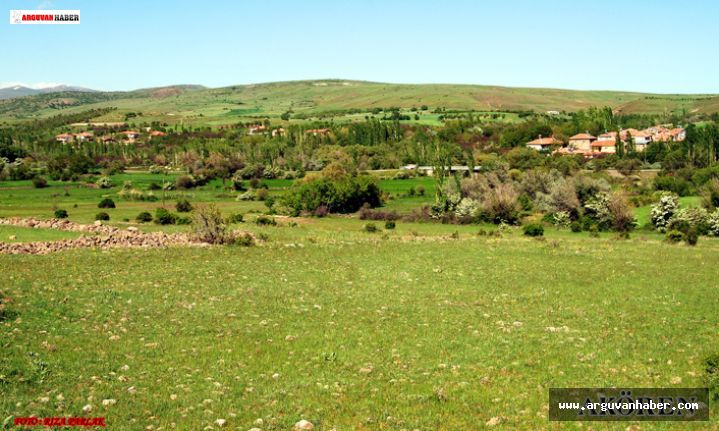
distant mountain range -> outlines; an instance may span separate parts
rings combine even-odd
[[[34,95],[41,94],[73,91],[78,92],[93,92],[97,91],[82,87],[65,85],[60,85],[38,88],[32,88],[21,85],[13,85],[0,88],[0,100],[5,99],[9,99]]]
[[[365,114],[379,108],[392,108],[413,109],[428,124],[439,124],[437,117],[448,111],[469,111],[516,112],[531,110],[536,112],[575,111],[592,107],[611,107],[615,112],[625,114],[710,114],[719,112],[719,94],[654,94],[620,91],[582,91],[557,89],[448,84],[397,84],[333,79],[317,80],[267,83],[211,88],[195,85],[178,85],[112,92],[94,91],[84,88],[61,86],[34,89],[19,85],[0,89],[0,104],[0,123],[20,121],[81,112],[93,109],[116,108],[96,120],[109,121],[157,122],[170,124],[225,125],[240,122],[260,121],[266,118],[280,118],[286,113],[296,120],[326,118],[337,116]]]

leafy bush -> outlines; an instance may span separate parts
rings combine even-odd
[[[116,206],[114,202],[111,198],[104,198],[99,202],[98,207],[99,208],[105,209],[112,208],[116,208]]]
[[[670,221],[674,216],[678,210],[679,206],[678,200],[676,196],[670,193],[664,193],[661,197],[659,202],[651,207],[651,221],[656,230],[662,232],[666,232],[668,226]]]
[[[185,190],[195,188],[197,184],[195,179],[191,176],[187,175],[183,175],[176,178],[175,185],[177,189]]]
[[[572,221],[570,225],[570,230],[575,233],[581,232],[582,230],[582,224],[577,221]]]
[[[232,214],[228,217],[227,222],[231,224],[242,223],[244,222],[244,219],[243,214],[239,213],[236,213]]]
[[[151,182],[148,187],[148,190],[153,191],[155,191],[162,190],[162,186],[159,184],[155,182]]]
[[[709,210],[713,210],[719,207],[719,179],[714,178],[710,181],[706,183],[702,191],[703,203],[704,207]]]
[[[147,211],[143,211],[136,216],[135,220],[140,223],[151,222],[153,219],[152,215],[148,212]]]
[[[107,176],[103,176],[97,180],[96,184],[99,188],[104,189],[108,189],[112,187],[113,185],[111,178]]]
[[[375,224],[373,223],[368,223],[363,226],[363,230],[366,232],[370,233],[374,233],[378,231],[379,230]]]
[[[68,216],[69,216],[67,211],[63,209],[58,209],[54,211],[54,214],[55,218],[61,219],[68,218]]]
[[[186,199],[182,199],[178,201],[177,200],[175,207],[177,212],[181,213],[185,213],[190,212],[194,209],[190,202]]]
[[[395,229],[396,225],[396,222],[391,220],[389,220],[385,222],[385,229],[390,230],[391,230]]]
[[[568,227],[572,223],[570,215],[567,211],[560,211],[553,214],[552,223],[559,228],[564,228]]]
[[[705,364],[705,378],[707,386],[713,394],[713,398],[716,400],[719,400],[719,353],[715,353],[706,358],[704,362]]]
[[[415,188],[415,191],[418,196],[425,196],[426,190],[425,192],[425,188],[421,185],[420,185]]]
[[[512,185],[507,183],[502,183],[485,193],[482,204],[482,208],[484,215],[488,220],[497,224],[501,223],[516,224],[519,220],[518,193]]]
[[[255,195],[256,195],[256,199],[260,201],[264,201],[269,196],[269,192],[268,190],[264,188],[259,188],[261,189],[257,189]]]
[[[524,235],[534,237],[543,236],[544,234],[544,228],[541,224],[537,223],[532,223],[525,225],[523,228]]]
[[[106,221],[110,220],[110,215],[106,212],[100,212],[95,215],[95,220],[100,221]]]
[[[666,237],[666,241],[672,243],[676,243],[684,241],[686,237],[684,233],[680,231],[676,230],[671,230],[667,232]]]
[[[621,193],[615,192],[610,195],[607,202],[607,210],[609,214],[612,229],[617,232],[627,233],[635,228],[636,224],[633,212],[625,196]]]
[[[255,223],[260,226],[276,226],[277,224],[276,220],[272,217],[264,216],[265,215],[260,215],[255,219]]]
[[[184,216],[176,216],[175,220],[175,224],[180,225],[188,225],[192,224],[192,218]]]
[[[227,225],[224,220],[218,208],[213,204],[198,206],[194,212],[192,221],[194,236],[200,241],[211,244],[225,244],[232,243],[234,239],[228,231]]]
[[[399,215],[394,211],[388,211],[374,210],[369,207],[369,205],[363,205],[358,213],[359,219],[364,220],[381,220],[386,221],[391,220],[395,220],[399,219]]]
[[[302,182],[293,187],[289,192],[278,200],[280,204],[293,210],[296,215],[302,212],[312,212],[322,205],[326,206],[331,213],[352,213],[357,211],[366,203],[371,207],[378,207],[381,203],[381,191],[375,180],[368,176],[353,177],[348,175],[335,179],[321,177]]]
[[[692,184],[685,179],[674,176],[657,176],[654,180],[654,186],[656,190],[672,192],[680,196],[688,196],[692,194]]]
[[[34,188],[38,188],[38,189],[47,187],[48,184],[46,179],[40,176],[36,176],[32,178],[32,183],[34,187]]]
[[[690,228],[686,234],[686,243],[691,246],[695,246],[697,244],[699,235],[697,229],[693,227],[691,228]]]
[[[164,208],[161,207],[156,210],[154,218],[154,223],[161,225],[168,225],[176,223],[177,217],[173,214]]]
[[[233,245],[249,247],[249,246],[253,246],[255,243],[255,239],[251,234],[247,233],[243,233],[234,237],[232,243]]]
[[[708,234],[715,236],[719,236],[719,209],[718,209],[708,216],[707,220]]]

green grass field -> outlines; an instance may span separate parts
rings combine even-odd
[[[2,291],[13,300],[10,309],[15,315],[0,326],[4,354],[0,357],[1,417],[81,415],[83,406],[92,405],[92,415],[105,416],[110,429],[203,429],[224,418],[228,429],[289,430],[298,419],[310,420],[320,429],[482,429],[491,418],[500,418],[498,429],[573,429],[577,426],[547,422],[547,388],[566,386],[703,386],[703,358],[717,351],[718,309],[714,269],[719,262],[719,240],[705,240],[695,248],[667,245],[650,236],[619,242],[610,236],[594,239],[551,231],[547,241],[528,240],[515,230],[499,238],[476,237],[476,226],[403,225],[385,235],[363,233],[360,221],[334,218],[301,222],[299,227],[251,227],[269,233],[269,242],[253,248],[75,251],[46,256],[0,256],[5,281]],[[657,423],[635,429],[716,429],[716,422],[676,425]],[[626,429],[629,424],[593,425],[592,429]],[[102,406],[104,399],[116,399],[115,405]],[[448,236],[457,229],[459,240]]]
[[[666,244],[660,234],[639,229],[626,241],[606,232],[597,237],[548,227],[542,240],[526,238],[519,228],[509,228],[497,236],[478,235],[480,230],[497,231],[497,226],[399,222],[389,231],[378,221],[379,233],[364,232],[366,222],[351,216],[289,219],[278,217],[278,227],[256,226],[253,213],[266,210],[262,202],[237,202],[219,181],[182,194],[194,202],[215,202],[224,213],[245,212],[246,223],[231,225],[267,239],[254,247],[76,250],[47,255],[0,255],[1,295],[11,299],[0,313],[0,421],[19,416],[105,416],[110,430],[221,429],[215,421],[225,419],[224,430],[289,430],[300,419],[310,420],[317,430],[459,430],[476,429],[539,430],[584,429],[576,424],[549,422],[546,415],[549,387],[625,386],[630,387],[704,387],[704,358],[719,351],[719,304],[715,269],[719,263],[719,239],[702,237],[696,247]],[[114,188],[106,190],[52,182],[50,188],[34,189],[29,182],[0,182],[0,216],[51,217],[53,206],[67,208],[71,221],[92,222],[102,196],[114,197],[118,207],[109,211],[112,225],[129,226],[138,212],[158,207],[162,202],[128,202],[115,198],[125,180],[142,189],[163,176],[144,173],[114,175]],[[430,177],[407,180],[380,180],[381,187],[394,197],[385,206],[403,213],[431,200],[434,192]],[[595,423],[585,429],[639,430],[718,429],[716,418],[708,423]],[[78,237],[79,233],[0,226],[0,241],[53,240]],[[267,180],[271,194],[281,194],[292,183],[285,180]],[[188,231],[188,226],[162,227],[148,223],[143,230]],[[410,187],[425,187],[425,197],[406,197]],[[687,198],[681,204],[694,205],[696,198]]]

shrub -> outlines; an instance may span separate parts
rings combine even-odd
[[[691,246],[695,246],[697,244],[699,235],[697,229],[693,227],[691,228],[690,228],[686,234],[686,243]]]
[[[575,233],[581,232],[582,230],[582,224],[577,221],[572,221],[570,225],[570,230]]]
[[[99,188],[104,189],[108,189],[112,187],[113,185],[111,178],[107,176],[103,176],[97,180],[96,184]]]
[[[140,223],[151,222],[153,219],[152,215],[148,212],[147,211],[143,211],[136,216],[135,220]]]
[[[155,182],[151,182],[148,187],[148,190],[153,191],[157,191],[162,189],[162,186],[159,184]]]
[[[161,225],[168,225],[176,223],[177,217],[164,208],[161,207],[156,210],[154,218],[154,223]]]
[[[100,212],[95,215],[95,220],[100,221],[106,221],[110,220],[110,215],[106,212]]]
[[[232,214],[228,217],[227,222],[231,224],[242,223],[244,222],[244,219],[243,214],[237,213],[233,213],[235,214]]]
[[[391,220],[389,220],[385,222],[385,229],[390,230],[391,230],[395,229],[396,225],[396,222]]]
[[[251,234],[247,233],[243,233],[234,237],[232,243],[233,245],[249,247],[249,246],[253,246],[255,243],[255,239]]]
[[[36,176],[32,178],[32,183],[35,188],[44,188],[48,185],[47,181],[44,177],[38,176]]]
[[[607,208],[610,218],[612,229],[617,232],[621,232],[625,233],[633,230],[636,224],[632,210],[623,194],[619,193],[611,193],[607,202]]]
[[[227,244],[233,242],[233,238],[228,232],[227,226],[218,208],[214,204],[198,206],[194,212],[192,221],[194,236],[200,241],[211,244]]]
[[[704,207],[708,210],[713,210],[719,207],[719,179],[714,178],[705,184],[702,194]]]
[[[176,216],[175,220],[175,224],[180,225],[188,225],[192,224],[192,218],[184,216]]]
[[[190,202],[186,199],[182,199],[178,201],[177,200],[175,207],[177,212],[181,213],[185,213],[190,212],[194,209]]]
[[[715,236],[719,236],[719,209],[718,209],[708,216],[707,220],[708,234]]]
[[[327,216],[329,213],[328,207],[324,205],[320,205],[313,213],[313,215],[320,218]]]
[[[104,198],[99,202],[98,207],[99,208],[105,209],[112,208],[116,208],[116,206],[114,202],[111,198]]]
[[[276,226],[277,224],[276,220],[272,217],[264,216],[265,215],[260,215],[255,219],[255,223],[260,226]]]
[[[657,176],[654,180],[654,186],[656,190],[672,192],[680,196],[687,196],[692,194],[692,184],[685,179],[673,176]]]
[[[716,400],[719,400],[719,353],[715,353],[706,358],[704,362],[705,364],[705,377],[707,386],[713,394],[713,398]]]
[[[363,230],[366,232],[370,233],[374,233],[378,231],[379,230],[375,224],[373,223],[368,223],[363,226]]]
[[[532,223],[525,225],[523,228],[524,235],[534,237],[543,236],[544,234],[544,228],[541,224],[537,223]]]
[[[369,207],[369,205],[363,205],[358,213],[359,219],[364,220],[381,220],[385,221],[390,220],[395,220],[399,219],[399,215],[394,211],[388,211],[374,210]]]
[[[119,192],[118,195],[120,198],[125,199],[137,201],[156,201],[157,198],[152,191],[145,192],[138,189],[124,189]]]
[[[312,212],[322,205],[326,206],[331,213],[352,213],[357,211],[366,203],[371,207],[376,207],[380,205],[382,200],[382,193],[375,179],[369,176],[362,176],[354,177],[346,175],[336,179],[331,179],[327,177],[320,177],[299,183],[278,200],[280,204],[292,209],[294,213],[307,212]]]
[[[666,237],[666,241],[672,243],[676,243],[681,242],[685,240],[685,235],[683,232],[676,230],[671,230],[667,232]]]
[[[482,204],[483,211],[486,217],[491,221],[498,224],[503,222],[511,224],[515,224],[519,221],[518,194],[514,187],[510,184],[502,183],[490,190],[485,194]]]
[[[185,190],[194,188],[197,185],[195,180],[192,176],[186,175],[182,175],[177,178],[175,182],[175,185],[177,189],[183,189]]]
[[[263,201],[268,198],[269,192],[266,188],[259,188],[261,189],[257,189],[255,195],[256,195],[256,199],[260,201]]]
[[[61,219],[68,218],[68,216],[69,216],[67,211],[63,209],[58,209],[54,211],[54,214],[55,218]]]
[[[671,219],[676,213],[678,211],[679,205],[677,197],[670,193],[664,193],[661,197],[659,202],[651,207],[651,221],[656,230],[662,232],[666,232],[668,226]]]
[[[415,188],[415,190],[417,195],[420,196],[425,196],[425,194],[426,192],[424,187],[420,185]]]
[[[571,222],[570,214],[565,211],[560,211],[553,214],[552,222],[556,227],[561,228],[565,228],[569,226]]]

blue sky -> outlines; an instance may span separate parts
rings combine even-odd
[[[337,0],[138,1],[130,0],[2,0],[6,10],[0,26],[0,83],[19,82],[30,84],[56,82],[107,90],[123,90],[174,84],[200,84],[213,87],[272,81],[335,78],[404,83],[457,83],[581,89],[629,90],[668,93],[719,93],[719,24],[719,3],[715,0],[654,1],[646,0],[534,0],[471,1]],[[9,25],[9,9],[81,9],[81,25]]]

